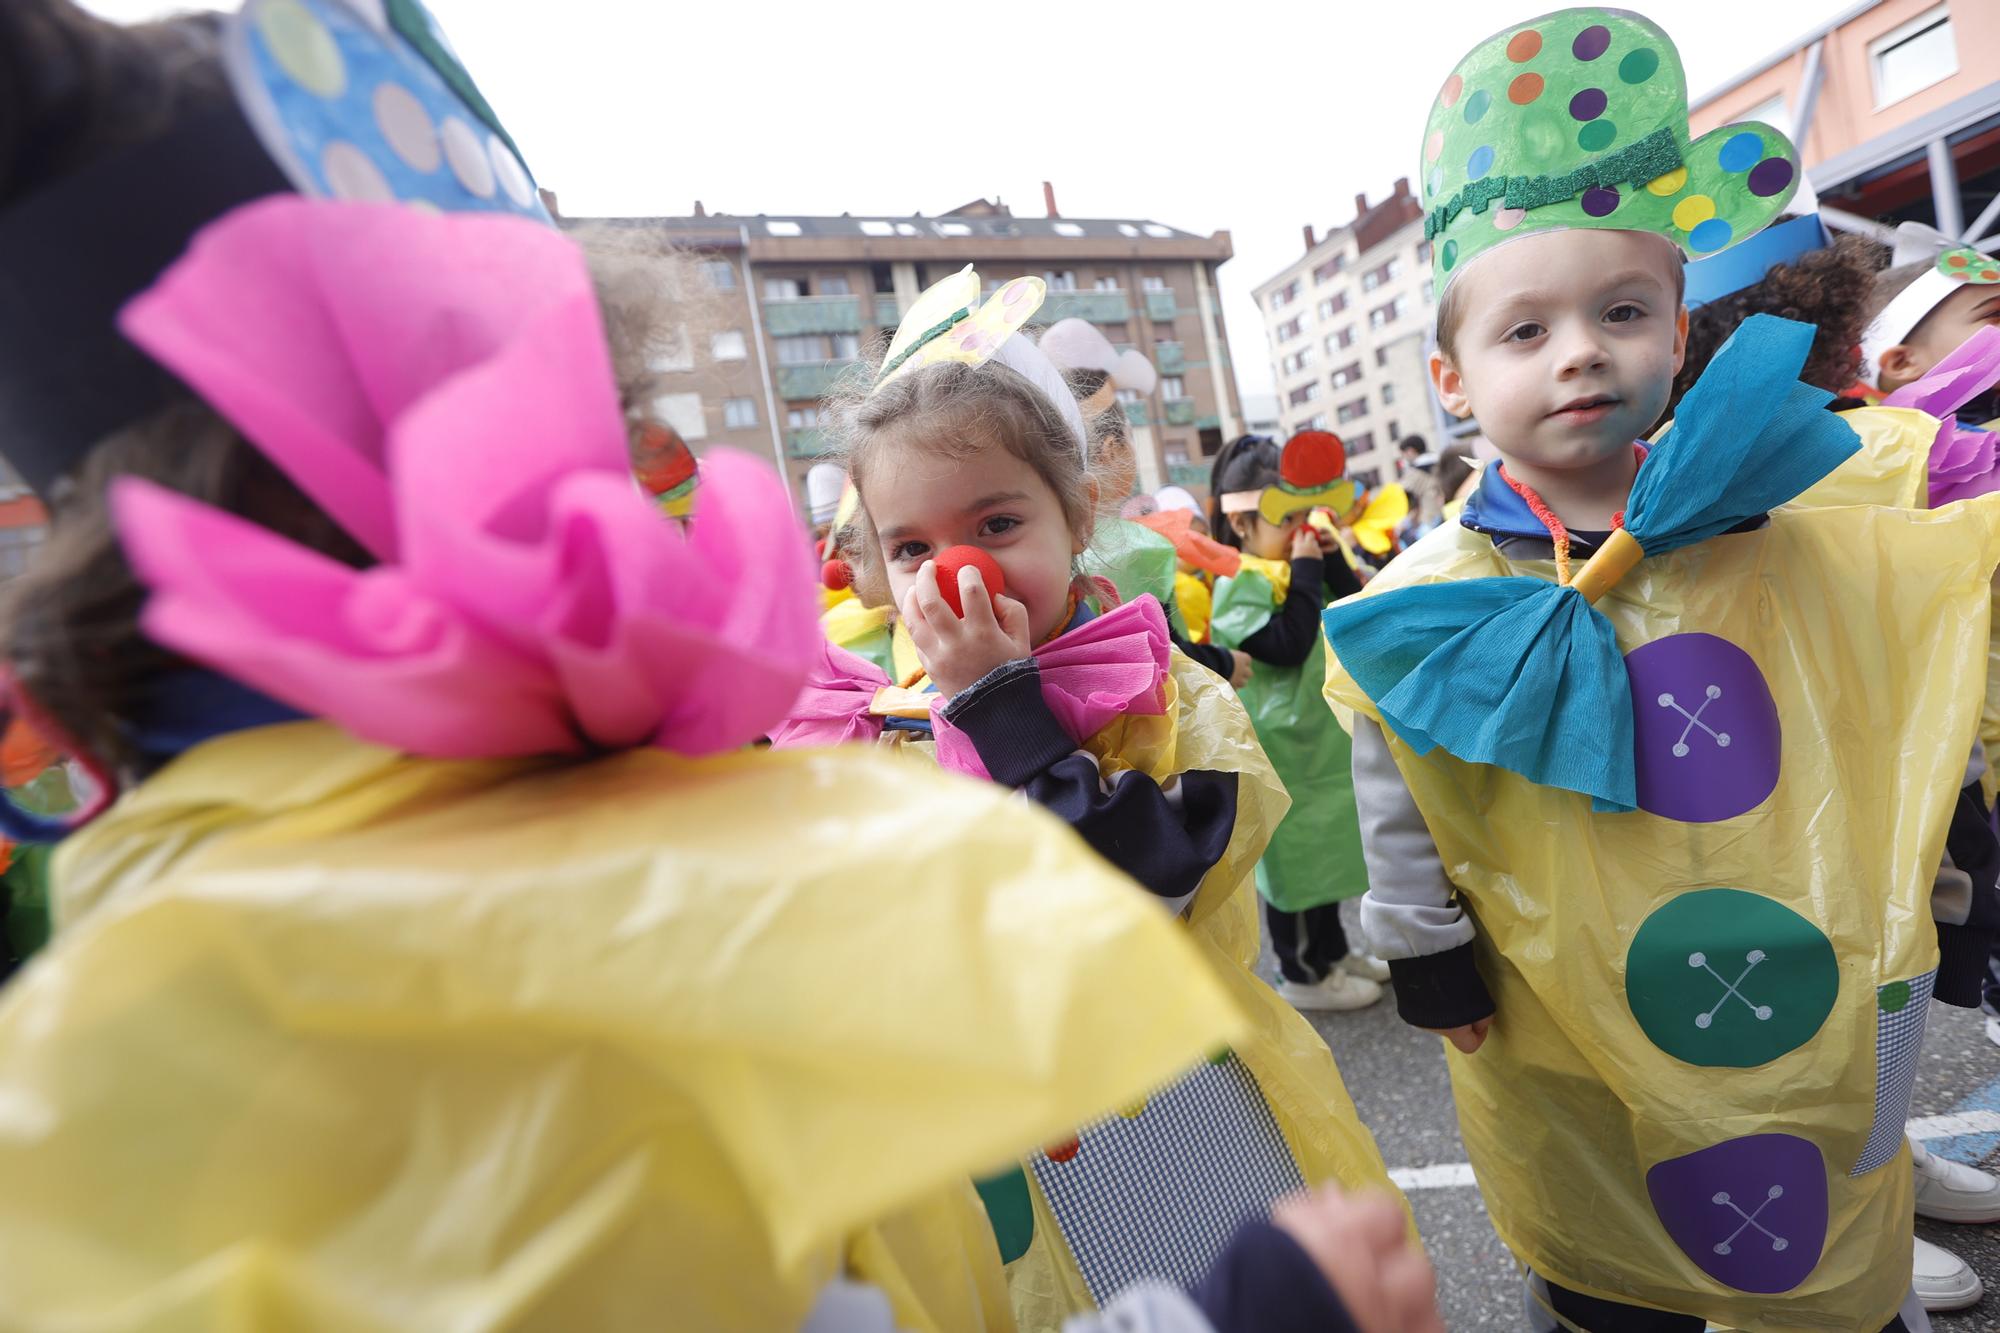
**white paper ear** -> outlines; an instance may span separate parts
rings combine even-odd
[[[1934,262],[1947,251],[1965,244],[1926,224],[1912,221],[1901,223],[1896,230],[1896,239],[1890,266],[1897,267],[1916,262]]]
[[[1072,317],[1058,322],[1043,333],[1039,345],[1044,354],[1060,369],[1065,371],[1094,370],[1114,375],[1119,363],[1119,356],[1113,345],[1097,327],[1081,319]]]
[[[1116,367],[1110,375],[1117,388],[1145,395],[1152,393],[1158,382],[1158,373],[1151,361],[1135,349],[1129,349],[1118,357]]]
[[[1089,436],[1075,397],[1055,364],[1035,343],[1018,333],[1006,339],[992,358],[1019,373],[1040,389],[1063,417],[1077,439],[1087,465],[1089,461]]]

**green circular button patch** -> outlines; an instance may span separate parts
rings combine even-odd
[[[1663,1051],[1689,1064],[1712,1067],[1752,1067],[1772,1061],[1812,1039],[1832,1010],[1840,983],[1832,944],[1813,924],[1784,906],[1760,895],[1732,889],[1711,889],[1682,894],[1653,913],[1639,929],[1628,952],[1626,982],[1628,1004],[1647,1037]]]

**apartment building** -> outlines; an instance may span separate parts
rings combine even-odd
[[[1310,226],[1304,229],[1304,252],[1293,264],[1255,288],[1277,388],[1279,425],[1284,436],[1305,429],[1330,429],[1347,445],[1349,475],[1367,487],[1395,479],[1397,444],[1405,435],[1422,434],[1436,447],[1440,417],[1428,382],[1427,353],[1434,303],[1429,242],[1424,241],[1422,205],[1410,194],[1408,179],[1399,179],[1390,197],[1371,206],[1365,195],[1356,195],[1354,220],[1320,238]]]
[[[1056,213],[1052,191],[1045,191],[1046,217],[1020,218],[998,201],[979,200],[941,215],[735,216],[697,211],[693,216],[563,220],[655,229],[698,257],[715,295],[680,337],[665,334],[658,366],[673,382],[653,408],[699,451],[721,443],[768,455],[786,472],[801,497],[805,472],[825,449],[821,400],[844,376],[860,375],[867,351],[884,343],[922,290],[971,262],[990,290],[1021,273],[1044,276],[1051,291],[1035,322],[1043,326],[1074,315],[1096,324],[1115,345],[1140,349],[1159,369],[1159,385],[1150,396],[1121,395],[1138,454],[1140,487],[1151,490],[1170,481],[1205,489],[1211,456],[1238,431],[1242,413],[1217,297],[1216,269],[1234,253],[1227,231],[1203,237],[1145,219],[1070,219]]]
[[[1784,130],[1799,146],[1809,183],[1830,225],[1885,236],[1880,224],[1915,219],[1987,248],[2000,243],[2000,4],[1992,0],[1865,0],[1850,6],[1692,103],[1690,120],[1697,135],[1738,120],[1762,120]]]

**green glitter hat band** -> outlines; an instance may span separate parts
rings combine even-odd
[[[1426,125],[1422,154],[1423,201],[1439,291],[1476,256],[1517,236],[1569,228],[1632,230],[1663,234],[1692,258],[1712,254],[1753,235],[1782,213],[1798,185],[1797,153],[1782,133],[1760,122],[1740,122],[1690,141],[1685,77],[1678,53],[1664,31],[1642,16],[1623,10],[1589,8],[1558,11],[1496,34],[1473,48],[1443,85]]]

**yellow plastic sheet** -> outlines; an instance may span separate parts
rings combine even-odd
[[[842,1262],[893,1295],[902,1327],[1001,1330],[1008,1319],[997,1254],[966,1178],[1164,1081],[1243,1031],[1234,1003],[1182,931],[1055,820],[993,788],[855,750],[730,755],[696,762],[650,750],[576,762],[423,762],[362,745],[323,724],[302,723],[227,736],[192,750],[63,847],[56,869],[62,930],[0,1002],[0,1328],[34,1330],[791,1329]]]
[[[1928,901],[1957,779],[1977,721],[1988,638],[1988,580],[2000,555],[2000,495],[1938,512],[1871,508],[1784,509],[1765,526],[1644,561],[1599,603],[1629,655],[1641,772],[1641,811],[1599,816],[1582,796],[1535,786],[1507,771],[1390,745],[1478,931],[1477,961],[1499,1007],[1489,1040],[1473,1057],[1448,1052],[1463,1136],[1497,1231],[1517,1256],[1556,1283],[1604,1298],[1694,1313],[1736,1329],[1878,1330],[1893,1314],[1909,1283],[1911,1185],[1901,1135],[1908,1097],[1877,1050],[1914,1049],[1938,952]],[[1436,532],[1389,567],[1363,595],[1400,585],[1518,573],[1553,578],[1549,562],[1509,564],[1486,537],[1455,527]],[[1338,713],[1376,713],[1333,660],[1326,690]],[[1826,1198],[1823,1224],[1807,1219],[1816,1190]],[[1679,762],[1686,776],[1647,785]],[[1732,815],[1763,784],[1769,795]]]
[[[1163,783],[1191,769],[1238,774],[1238,822],[1224,855],[1206,876],[1185,913],[1190,938],[1251,1023],[1230,1048],[1253,1076],[1305,1181],[1310,1184],[1334,1181],[1349,1189],[1375,1189],[1397,1195],[1372,1137],[1359,1120],[1330,1052],[1312,1025],[1253,973],[1262,943],[1253,870],[1290,803],[1241,706],[1209,673],[1175,650],[1163,715],[1126,715],[1083,743],[1108,777],[1133,769]],[[1016,1319],[1024,1333],[1054,1333],[1068,1316],[1092,1307],[1089,1292],[1041,1190],[1030,1185],[1035,1221],[1032,1247],[1006,1267]],[[890,731],[884,741],[916,757],[935,758],[932,744],[907,731]]]

